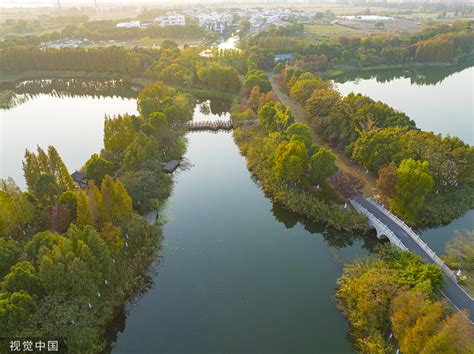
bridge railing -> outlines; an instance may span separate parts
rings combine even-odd
[[[233,121],[231,120],[218,120],[214,121],[191,121],[184,123],[184,127],[189,129],[192,130],[213,130],[228,129],[232,129],[233,127]]]
[[[436,254],[420,237],[420,236],[411,229],[408,225],[387,209],[382,205],[376,202],[376,201],[369,197],[367,200],[376,207],[383,212],[388,215],[401,227],[406,231],[409,235],[426,253],[433,261],[436,264],[440,267],[444,274],[450,278],[457,283],[457,278],[453,270],[450,269]]]
[[[389,240],[403,250],[408,250],[407,248],[399,238],[391,231],[389,227],[381,222],[378,218],[356,201],[355,200],[351,200],[352,205],[357,209],[368,217],[372,223],[374,223],[380,227],[383,228]]]

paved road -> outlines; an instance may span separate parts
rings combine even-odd
[[[390,229],[402,242],[407,248],[423,258],[426,263],[435,264],[429,256],[408,233],[389,216],[364,198],[360,196],[355,198],[356,201],[371,213]],[[445,276],[444,275],[445,280],[441,292],[457,309],[462,310],[467,309],[469,312],[469,316],[471,323],[474,323],[474,300],[469,297],[453,280]]]

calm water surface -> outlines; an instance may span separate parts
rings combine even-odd
[[[351,247],[340,248],[328,245],[316,224],[305,226],[290,214],[274,208],[271,202],[253,181],[230,133],[189,133],[187,158],[192,167],[177,173],[175,186],[165,211],[168,222],[164,228],[165,246],[158,272],[154,278],[155,286],[134,305],[130,306],[123,333],[119,334],[113,353],[239,353],[246,352],[269,353],[309,352],[332,353],[351,353],[351,347],[346,335],[348,328],[333,299],[336,278],[341,274],[343,263],[368,253],[362,247],[363,241],[344,236],[346,242],[354,242]]]
[[[126,113],[137,114],[136,100],[118,97],[95,97],[86,95],[69,97],[65,96],[60,97],[50,94],[40,94],[9,110],[0,110],[0,178],[13,177],[22,190],[26,187],[21,167],[26,149],[35,150],[37,145],[46,150],[49,145],[55,146],[70,171],[81,168],[92,154],[100,152],[103,146],[104,116],[109,115]]]
[[[351,92],[364,94],[376,100],[380,100],[405,113],[416,122],[417,126],[423,130],[430,131],[444,135],[457,136],[470,145],[474,145],[474,67],[455,72],[444,78],[436,79],[436,72],[441,70],[435,69],[425,70],[421,72],[415,71],[408,72],[400,70],[389,77],[382,73],[364,73],[362,78],[343,78],[335,81],[345,81],[337,84],[339,91],[345,95]]]

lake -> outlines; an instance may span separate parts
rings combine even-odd
[[[80,95],[67,95],[62,91],[54,89],[47,93],[36,86],[29,89],[34,93],[24,102],[8,110],[0,110],[0,135],[1,139],[0,150],[0,178],[12,177],[20,188],[26,188],[26,184],[23,176],[22,165],[26,149],[35,150],[38,145],[46,150],[49,145],[53,145],[58,151],[70,171],[79,170],[93,153],[99,153],[103,146],[103,139],[104,119],[105,115],[124,114],[124,113],[137,114],[136,101],[135,99],[111,95],[105,96],[99,94],[103,89],[103,84],[99,91],[93,89],[82,91]],[[24,85],[12,89],[18,93],[25,94]]]
[[[233,140],[232,133],[195,132],[187,135],[186,167],[175,172],[173,192],[160,214],[165,222],[163,251],[156,261],[151,276],[153,285],[145,294],[126,306],[125,314],[116,321],[116,339],[112,345],[114,353],[174,353],[247,352],[270,353],[306,352],[317,353],[352,353],[347,323],[337,308],[334,299],[336,280],[341,274],[344,263],[368,254],[377,241],[375,236],[346,235],[328,231],[321,226],[304,220],[273,204],[264,194],[247,169],[245,162]],[[34,149],[36,145],[55,145],[71,171],[82,166],[92,153],[99,152],[102,147],[104,114],[136,113],[136,101],[132,98],[121,98],[111,93],[105,96],[97,95],[95,91],[66,96],[36,90],[29,100],[9,110],[1,111],[2,178],[12,175],[20,186],[25,187],[20,164],[26,148]],[[441,252],[454,231],[466,228],[473,229],[474,210],[444,227],[423,231],[422,236],[437,252]],[[195,106],[193,120],[229,119],[229,101],[203,100]]]
[[[444,135],[457,136],[470,145],[474,145],[474,67],[466,68],[461,67],[458,72],[455,68],[438,69],[434,68],[428,69],[416,69],[377,71],[353,74],[336,78],[337,87],[342,94],[346,95],[351,92],[360,93],[381,101],[405,113],[416,122],[417,126],[423,130],[430,131]]]

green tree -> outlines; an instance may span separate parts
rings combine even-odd
[[[307,100],[305,106],[307,111],[311,117],[315,117],[319,116],[324,117],[329,115],[335,106],[341,99],[339,92],[333,90],[327,89],[318,89],[313,91],[311,95]]]
[[[154,112],[164,112],[166,100],[170,94],[168,89],[162,82],[158,81],[154,83],[146,86],[140,93],[137,99],[137,104],[139,112],[143,115],[147,117]]]
[[[336,156],[329,150],[321,146],[321,148],[311,156],[309,163],[309,176],[312,183],[322,183],[328,178],[332,176],[338,169],[336,165]]]
[[[305,173],[308,162],[307,150],[303,142],[299,140],[290,140],[292,141],[280,143],[275,152],[275,163],[274,170],[277,177],[294,183],[300,181],[304,174]]]
[[[148,136],[141,132],[136,134],[135,138],[125,150],[123,165],[127,170],[135,170],[143,168],[150,168],[155,169],[159,166],[160,148],[156,140],[153,136]]]
[[[411,159],[405,159],[400,164],[397,170],[397,179],[398,181],[395,187],[396,191],[396,195],[392,198],[389,199],[390,208],[397,214],[404,218],[408,222],[414,222],[418,214],[424,206],[426,196],[431,192],[433,185],[433,180],[430,173],[428,162],[424,161],[418,161]]]
[[[114,167],[113,163],[94,153],[89,159],[84,166],[83,170],[85,174],[87,179],[92,180],[96,183],[96,185],[100,186],[105,175],[110,175],[111,177],[114,173]]]
[[[3,281],[0,283],[3,290],[11,293],[18,292],[22,290],[26,291],[30,294],[36,294],[37,295],[41,293],[41,287],[35,269],[32,264],[28,261],[19,262],[12,266],[10,272],[5,276]]]
[[[36,234],[27,242],[24,248],[24,252],[27,258],[32,264],[36,265],[38,262],[38,257],[42,248],[51,249],[55,245],[59,243],[62,238],[62,236],[58,234],[49,231],[45,231]]]
[[[281,132],[285,131],[290,125],[294,123],[294,119],[289,109],[285,106],[279,102],[278,101],[275,105],[275,117],[274,117],[276,125],[277,130]]]
[[[42,248],[40,252],[39,263],[39,278],[42,285],[49,294],[58,293],[67,294],[71,296],[94,296],[97,292],[98,287],[102,284],[105,278],[110,279],[115,276],[111,257],[106,244],[92,227],[88,226],[81,229],[71,225],[65,237],[61,238],[59,243],[55,245],[50,249]]]
[[[84,191],[79,191],[77,197],[77,212],[76,221],[79,226],[92,225],[94,225],[88,201],[86,192]]]
[[[390,327],[389,316],[391,299],[397,294],[399,287],[396,273],[391,270],[384,262],[380,261],[371,264],[363,261],[357,261],[353,264],[349,264],[344,267],[343,275],[337,281],[339,287],[336,294],[337,297],[344,307],[344,311],[357,337],[363,338],[375,332],[387,333]]]
[[[255,86],[260,86],[261,92],[265,93],[272,90],[271,84],[267,76],[263,71],[257,70],[249,70],[245,77],[244,83],[244,87],[250,88],[250,89],[254,87]]]
[[[267,103],[262,107],[259,109],[258,116],[260,123],[269,131],[275,131],[277,127],[276,124],[275,118],[276,112],[275,104],[276,103],[272,102],[271,103]]]
[[[178,44],[174,41],[172,40],[166,39],[164,40],[163,40],[160,46],[161,51],[162,50],[167,49],[173,49],[178,48]]]
[[[323,81],[318,77],[313,77],[306,79],[301,75],[299,79],[292,85],[290,91],[289,89],[290,96],[298,102],[303,104],[311,97],[316,89],[319,94],[320,99],[323,97],[321,92],[318,90],[329,90],[332,88],[332,84],[328,81]]]
[[[48,146],[48,161],[50,166],[50,170],[55,177],[56,181],[60,187],[64,191],[70,189],[74,189],[75,184],[71,176],[68,171],[66,166],[59,155],[57,151],[53,146]]]
[[[161,204],[161,201],[167,197],[171,191],[171,183],[170,176],[157,171],[141,170],[137,171],[129,171],[120,176],[120,179],[129,194],[132,198],[134,208],[138,209],[144,212],[151,210],[157,210]]]
[[[217,63],[212,62],[207,65],[202,67],[197,70],[197,75],[200,82],[205,88],[222,91],[232,92],[236,92],[241,88],[240,78],[239,74],[237,70],[229,66],[224,66]]]
[[[35,183],[33,188],[33,192],[44,208],[48,208],[52,206],[61,194],[61,187],[57,184],[55,179],[53,175],[47,174],[43,174],[38,177]]]
[[[16,239],[24,236],[24,233],[33,222],[35,214],[35,210],[33,205],[15,183],[11,177],[6,180],[0,180],[0,235],[10,236]]]
[[[277,63],[274,67],[273,70],[272,70],[274,74],[279,75],[285,67],[285,64],[282,62]]]
[[[312,138],[311,133],[308,127],[305,123],[298,122],[292,124],[286,129],[285,134],[288,140],[295,138],[299,139],[304,142],[305,145],[308,150],[312,145]]]
[[[16,333],[17,329],[26,324],[29,317],[36,309],[36,304],[32,296],[22,289],[21,291],[10,294],[0,292],[0,326],[3,335],[13,335]]]
[[[16,263],[21,252],[20,248],[15,241],[11,240],[7,240],[1,237],[0,238],[0,277],[7,273],[11,266]]]
[[[48,154],[38,146],[36,155],[26,149],[25,155],[25,159],[23,162],[23,168],[26,181],[29,190],[33,192],[41,185],[43,189],[42,192],[44,192],[45,180],[39,183],[37,182],[42,176],[47,175],[52,176],[54,182],[58,187],[62,191],[73,189],[75,185],[64,163],[55,148],[49,145],[48,150]]]
[[[67,206],[73,221],[76,219],[77,215],[77,210],[78,196],[75,191],[69,190],[64,192],[63,192],[59,198],[59,204],[62,205]]]

